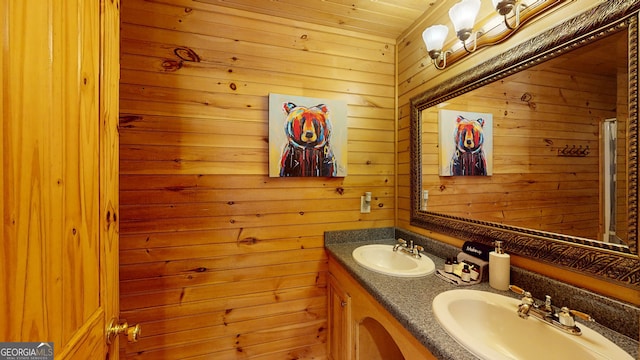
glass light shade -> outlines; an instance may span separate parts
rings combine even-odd
[[[441,51],[449,31],[448,27],[444,25],[434,25],[424,30],[422,37],[428,51]]]
[[[458,33],[464,30],[470,32],[473,28],[474,24],[480,8],[481,2],[480,0],[462,0],[450,8],[449,12],[449,16],[454,26],[455,31]]]

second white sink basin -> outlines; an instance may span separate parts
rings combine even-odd
[[[357,263],[370,270],[383,274],[400,277],[419,277],[431,274],[435,271],[435,265],[431,259],[423,254],[419,259],[400,251],[393,252],[393,245],[379,244],[372,244],[358,247],[351,253]]]
[[[586,326],[578,324],[582,332],[581,336],[567,334],[532,317],[523,320],[516,314],[520,300],[501,295],[482,291],[457,289],[444,292],[436,296],[433,302],[434,314],[441,325],[451,337],[481,359],[492,360],[512,359],[527,360],[575,359],[588,360],[600,359],[633,360],[631,356],[608,339]]]

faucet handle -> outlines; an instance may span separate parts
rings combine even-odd
[[[424,249],[422,246],[418,245],[414,245],[411,250],[413,257],[417,258],[421,258],[420,251],[424,251]]]
[[[594,322],[595,322],[595,319],[588,314],[575,310],[569,310],[569,313],[585,321]]]
[[[512,285],[509,285],[509,289],[515,293],[523,296],[522,300],[521,300],[523,304],[532,305],[534,305],[534,300],[530,292],[523,289],[515,285],[510,284]]]
[[[571,310],[566,307],[562,307],[560,312],[558,315],[560,324],[574,328],[575,324],[574,317],[577,317],[583,320],[591,322],[595,321],[591,316],[585,313],[575,310]]]
[[[513,292],[520,295],[525,295],[526,291],[525,290],[521,288],[516,285],[511,284],[510,286],[509,284],[509,289]]]
[[[558,314],[558,319],[561,324],[568,327],[575,327],[575,321],[574,317],[570,314],[570,310],[566,307],[562,307],[560,312]]]
[[[399,249],[402,248],[406,248],[407,246],[407,242],[403,239],[398,237],[397,242],[393,247],[393,251],[395,252]]]

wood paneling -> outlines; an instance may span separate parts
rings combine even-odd
[[[351,32],[345,33],[321,26],[301,27],[299,22],[288,23],[279,18],[182,0],[168,2],[127,0],[122,9],[120,156],[120,282],[122,317],[143,326],[141,342],[122,348],[126,359],[236,359],[325,358],[327,261],[323,246],[323,231],[346,229],[393,226],[395,213],[395,40]],[[348,104],[348,175],[344,178],[268,178],[268,96],[269,92],[342,100]],[[369,190],[374,196],[371,214],[360,214],[360,195]]]
[[[424,12],[428,5],[425,1],[419,0],[309,0],[302,1],[294,0],[265,1],[261,0],[224,0],[224,6],[272,16],[283,16],[283,14],[291,14],[290,20],[303,25],[316,24],[328,26],[342,32],[349,31],[396,38],[407,28]],[[204,3],[218,4],[221,2],[214,0],[195,0]]]

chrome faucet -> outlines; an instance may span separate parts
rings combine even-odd
[[[413,240],[410,240],[409,244],[407,246],[407,242],[403,239],[399,238],[397,244],[393,246],[393,251],[395,252],[399,250],[416,258],[421,258],[421,256],[420,251],[424,251],[423,247],[419,245],[414,245]]]
[[[517,313],[519,317],[526,319],[531,316],[572,335],[581,335],[582,333],[579,327],[576,326],[575,319],[576,316],[586,321],[596,321],[589,315],[575,310],[571,310],[566,307],[562,307],[557,313],[552,306],[550,296],[546,294],[544,303],[538,303],[531,295],[531,293],[515,285],[510,285],[509,289],[518,294],[523,295],[521,303],[518,307]]]
[[[405,240],[400,238],[397,240],[398,242],[395,246],[394,244],[393,250],[394,252],[401,248],[401,247],[406,248],[407,246],[407,244]]]
[[[529,315],[529,313],[535,302],[530,292],[526,291],[523,290],[523,292],[518,294],[524,295],[523,296],[522,300],[521,298],[521,303],[518,307],[518,309],[517,314],[522,318],[527,318]],[[510,285],[510,289],[513,291],[512,285]]]

